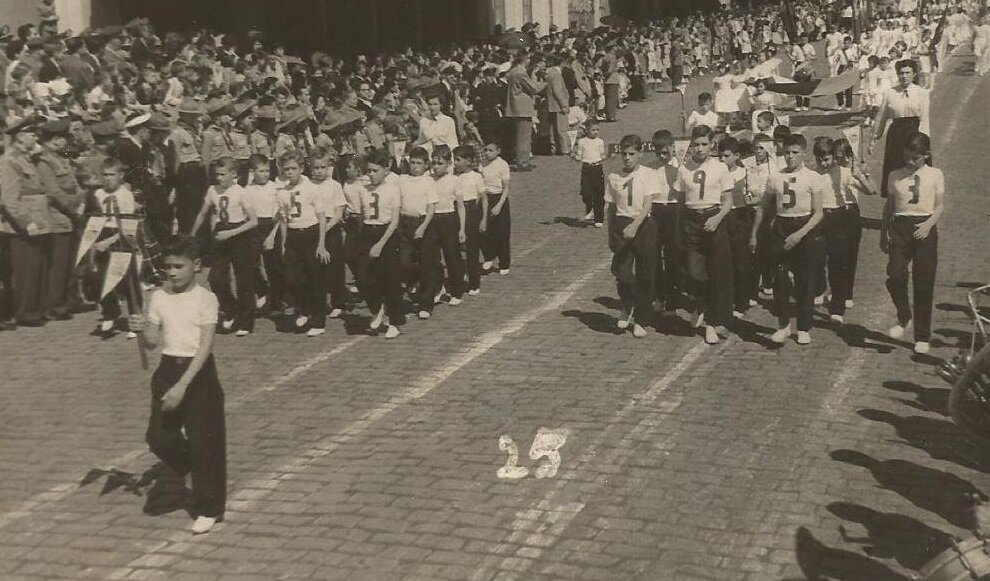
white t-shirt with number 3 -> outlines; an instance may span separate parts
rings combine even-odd
[[[661,187],[658,174],[655,170],[644,166],[640,166],[628,174],[618,173],[613,173],[608,176],[605,198],[605,202],[616,204],[616,215],[634,219],[640,215],[644,207],[651,207],[655,195],[661,192]]]
[[[708,158],[703,162],[699,163],[689,157],[679,169],[674,189],[679,192],[683,192],[686,207],[696,209],[705,209],[720,205],[723,192],[728,192],[734,190],[735,182],[726,165],[717,158]]]
[[[927,165],[916,171],[912,171],[909,167],[895,170],[890,174],[888,181],[888,192],[894,203],[894,214],[905,216],[930,216],[934,211],[936,194],[945,194],[945,185],[943,172],[939,169]]]

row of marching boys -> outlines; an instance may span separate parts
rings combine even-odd
[[[314,337],[324,334],[328,319],[340,318],[353,304],[353,286],[346,283],[346,269],[352,272],[357,289],[372,313],[371,330],[393,339],[406,319],[406,294],[419,318],[426,319],[445,298],[450,305],[460,305],[463,295],[479,295],[482,270],[493,270],[497,260],[500,275],[510,273],[509,167],[499,156],[498,144],[485,147],[485,163],[476,170],[476,152],[472,146],[416,148],[407,156],[408,174],[397,175],[392,157],[378,149],[363,157],[343,156],[334,167],[332,153],[317,147],[306,157],[293,151],[273,163],[260,154],[253,157],[250,183],[245,188],[237,184],[237,161],[224,157],[215,164],[214,179],[190,233],[196,234],[209,223],[211,260],[208,282],[219,300],[221,316],[218,332],[246,336],[253,332],[256,313],[265,311],[283,320],[291,330]]]
[[[831,320],[842,324],[846,309],[853,306],[853,289],[862,230],[857,195],[877,193],[868,176],[855,166],[849,141],[818,137],[813,142],[781,125],[770,135],[759,133],[750,141],[742,141],[704,125],[693,127],[685,160],[676,159],[674,138],[669,130],[656,131],[651,140],[657,163],[643,165],[643,141],[636,135],[625,136],[619,144],[622,168],[606,177],[602,169],[606,148],[593,128],[579,143],[575,157],[582,161],[582,192],[589,218],[599,225],[605,215],[609,220],[609,242],[613,255],[612,267],[624,312],[617,322],[618,329],[631,329],[635,337],[644,337],[657,309],[663,319],[673,317],[683,295],[693,298],[695,327],[704,329],[706,343],[716,344],[735,318],[742,318],[762,294],[771,300],[779,323],[770,340],[781,345],[792,336],[790,304],[792,297],[797,305],[797,343],[809,344],[814,305],[826,303]]]

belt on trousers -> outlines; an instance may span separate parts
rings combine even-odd
[[[931,216],[931,214],[925,215],[912,215],[894,214],[894,220],[908,221],[910,222],[923,221],[929,219]]]
[[[790,220],[805,220],[810,218],[811,214],[806,214],[799,216],[779,216],[781,215],[776,216],[777,219]]]
[[[704,215],[716,213],[720,210],[720,206],[711,206],[704,208],[695,208],[687,207],[687,210],[699,215]]]
[[[837,212],[846,209],[843,207],[839,207],[835,208],[823,208],[823,213],[825,214],[829,214]]]
[[[592,167],[598,167],[602,165],[601,161],[597,162],[583,162],[581,163],[585,166]]]

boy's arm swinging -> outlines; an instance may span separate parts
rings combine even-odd
[[[400,205],[398,197],[396,197],[392,210],[390,222],[381,238],[370,250],[370,256],[373,258],[379,258],[385,246],[398,227],[400,215]]]

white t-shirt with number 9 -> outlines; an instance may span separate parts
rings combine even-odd
[[[683,192],[686,207],[696,209],[705,209],[720,205],[723,192],[731,192],[736,184],[727,167],[721,160],[711,157],[700,163],[689,157],[679,169],[674,189],[679,192]]]

